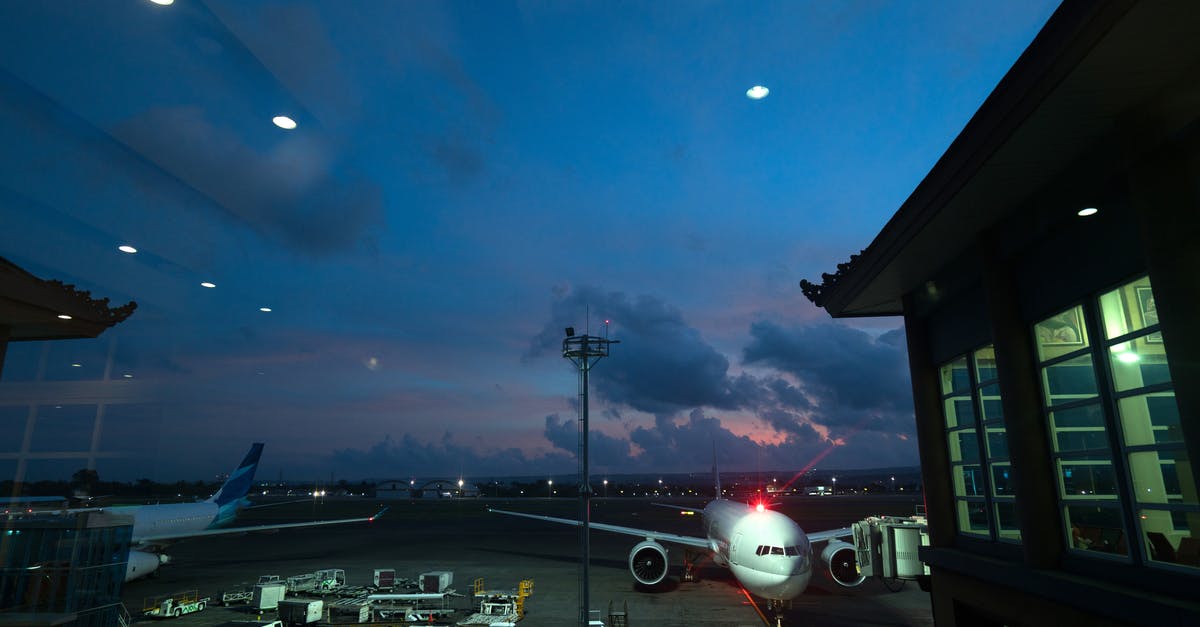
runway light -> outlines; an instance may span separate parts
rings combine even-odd
[[[119,251],[129,254],[135,254],[139,251],[136,248],[130,245],[122,245],[118,247]]]
[[[760,85],[756,85],[746,91],[746,96],[751,99],[756,100],[761,100],[769,95],[770,91],[767,87]]]
[[[292,130],[297,127],[297,123],[290,117],[281,115],[273,117],[272,122],[278,127],[285,130]]]

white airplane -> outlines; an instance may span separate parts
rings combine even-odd
[[[277,529],[307,527],[372,521],[382,514],[384,509],[370,517],[237,527],[228,527],[235,519],[239,508],[247,503],[244,499],[252,486],[255,473],[263,447],[263,443],[254,443],[247,455],[214,496],[202,502],[95,508],[74,511],[106,511],[110,513],[131,516],[133,520],[131,545],[125,578],[126,582],[151,574],[171,559],[163,551],[168,543],[189,538]]]
[[[807,534],[791,519],[760,504],[754,506],[721,498],[719,478],[716,487],[717,498],[701,509],[664,505],[679,510],[696,512],[702,515],[705,538],[592,522],[589,528],[645,538],[631,549],[628,560],[630,572],[638,583],[649,586],[663,582],[668,572],[668,551],[660,542],[672,543],[703,550],[717,564],[728,568],[745,590],[767,600],[779,623],[784,603],[804,592],[812,576],[813,544],[826,543],[818,556],[833,581],[844,587],[856,587],[866,579],[858,570],[854,546],[837,538],[852,537],[852,528],[844,528]],[[581,527],[581,521],[493,509],[488,510],[492,512]],[[692,565],[685,555],[685,570],[690,571]]]

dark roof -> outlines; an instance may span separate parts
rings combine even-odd
[[[116,308],[108,307],[109,298],[93,299],[90,292],[76,289],[74,285],[65,284],[60,281],[40,279],[0,256],[0,327],[8,327],[9,341],[92,338],[129,317],[138,305],[133,301]],[[61,319],[59,315],[68,315],[71,319]]]
[[[1107,155],[1115,168],[1137,156],[1129,150],[1145,150],[1195,122],[1200,83],[1190,79],[1200,60],[1200,26],[1193,1],[1136,2],[1132,1],[1076,2],[1068,0],[1057,10],[940,159],[867,248],[833,274],[824,275],[822,284],[802,283],[805,295],[836,317],[896,315],[903,313],[901,297],[917,288],[975,243],[975,235],[995,224],[1082,159],[1097,160],[1096,154]],[[1127,142],[1131,127],[1141,134],[1137,143]]]

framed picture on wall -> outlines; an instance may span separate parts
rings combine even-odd
[[[1149,286],[1140,286],[1135,288],[1140,313],[1144,327],[1153,326],[1159,324],[1159,320],[1155,301],[1152,290]],[[1162,343],[1162,336],[1160,332],[1155,332],[1146,337],[1146,341],[1152,343]]]
[[[1039,343],[1049,346],[1082,345],[1083,341],[1079,316],[1079,309],[1076,307],[1049,318],[1037,324],[1035,328]]]

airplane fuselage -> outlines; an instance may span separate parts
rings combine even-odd
[[[796,597],[806,589],[812,574],[812,550],[807,536],[795,522],[783,514],[766,509],[760,511],[744,503],[718,499],[709,503],[702,512],[704,527],[714,559],[717,563],[728,567],[741,584],[750,592],[764,598],[784,600]]]
[[[112,513],[125,515],[133,517],[132,542],[135,546],[146,538],[170,535],[181,535],[209,529],[215,526],[219,511],[219,507],[215,502],[206,501],[191,503],[161,504],[143,506],[121,506],[108,508]]]

